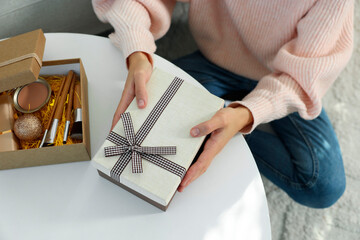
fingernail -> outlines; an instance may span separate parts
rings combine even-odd
[[[145,105],[145,104],[144,100],[140,99],[139,101],[138,99],[138,107],[144,107]]]
[[[191,130],[191,135],[194,136],[194,137],[199,135],[200,131],[198,128],[195,128]]]

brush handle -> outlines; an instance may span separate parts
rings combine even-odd
[[[80,82],[77,82],[75,86],[74,97],[74,109],[82,108],[81,107],[81,91]]]
[[[64,104],[66,100],[67,94],[68,93],[71,82],[71,81],[73,78],[74,72],[70,70],[66,78],[64,87],[62,92],[61,95],[58,105],[56,108],[54,119],[61,119],[62,114],[63,112]]]
[[[70,88],[68,104],[67,103],[66,117],[66,121],[70,121],[72,108],[73,103],[74,89],[76,77],[74,76],[76,76],[74,73],[73,79],[72,79]]]
[[[52,122],[52,120],[54,116],[56,108],[57,105],[62,91],[65,83],[65,77],[64,77],[60,80],[62,81],[60,87],[60,88],[55,99],[55,102],[53,107],[51,111],[50,117],[46,125],[46,127],[45,129],[49,130],[47,129],[49,129]]]

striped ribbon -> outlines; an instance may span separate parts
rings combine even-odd
[[[126,112],[121,115],[122,122],[124,127],[125,137],[123,137],[116,133],[111,131],[107,138],[110,141],[117,146],[104,147],[105,156],[108,157],[120,155],[118,160],[111,170],[111,176],[115,181],[120,181],[120,176],[125,168],[131,160],[132,162],[132,173],[143,173],[142,164],[142,158],[178,176],[182,179],[186,172],[185,168],[165,158],[161,155],[176,155],[176,146],[164,146],[156,147],[140,146],[157,121],[183,82],[182,79],[175,77],[160,99],[150,113],[136,134],[135,134],[130,113]]]

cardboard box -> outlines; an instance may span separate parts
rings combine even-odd
[[[0,92],[8,90],[34,81],[38,78],[39,74],[44,75],[66,75],[69,70],[73,70],[76,74],[80,76],[81,93],[83,142],[79,143],[60,146],[55,146],[39,148],[0,152],[0,170],[44,165],[89,160],[91,155],[90,144],[89,113],[88,115],[88,95],[87,79],[81,59],[71,59],[42,62],[41,71],[37,60],[29,58],[6,66],[0,67]],[[33,51],[42,59],[45,40],[45,38],[41,30],[36,31],[25,34],[9,39],[6,44],[0,42],[0,48],[1,56],[0,63],[5,60],[4,55],[8,57],[17,57],[21,55],[21,51],[26,54]],[[3,56],[4,46],[9,48]],[[7,53],[15,50],[16,53]],[[16,50],[17,47],[23,50]]]
[[[39,61],[41,61],[43,57],[45,45],[45,37],[41,29],[16,36],[6,40],[0,41],[0,66],[13,60],[16,62],[0,67],[0,92],[15,88],[35,81],[39,75],[41,67],[36,59],[37,57]],[[36,57],[30,57],[31,56],[36,56]]]

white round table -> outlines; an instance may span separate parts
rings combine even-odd
[[[163,212],[99,176],[89,162],[82,162],[0,171],[0,240],[35,239],[67,240],[76,239],[127,239],[186,240],[239,239],[253,240],[258,239],[271,239],[270,223],[266,198],[261,178],[251,153],[242,135],[237,134],[213,161],[207,172],[185,189],[184,193],[177,193],[167,211]],[[98,149],[108,133],[113,115],[120,98],[127,72],[121,52],[116,49],[107,38],[78,34],[46,34],[46,44],[44,60],[53,60],[73,58],[82,58],[88,79],[90,124],[92,157]],[[174,73],[187,80],[187,74],[159,56],[155,56],[155,67]]]

